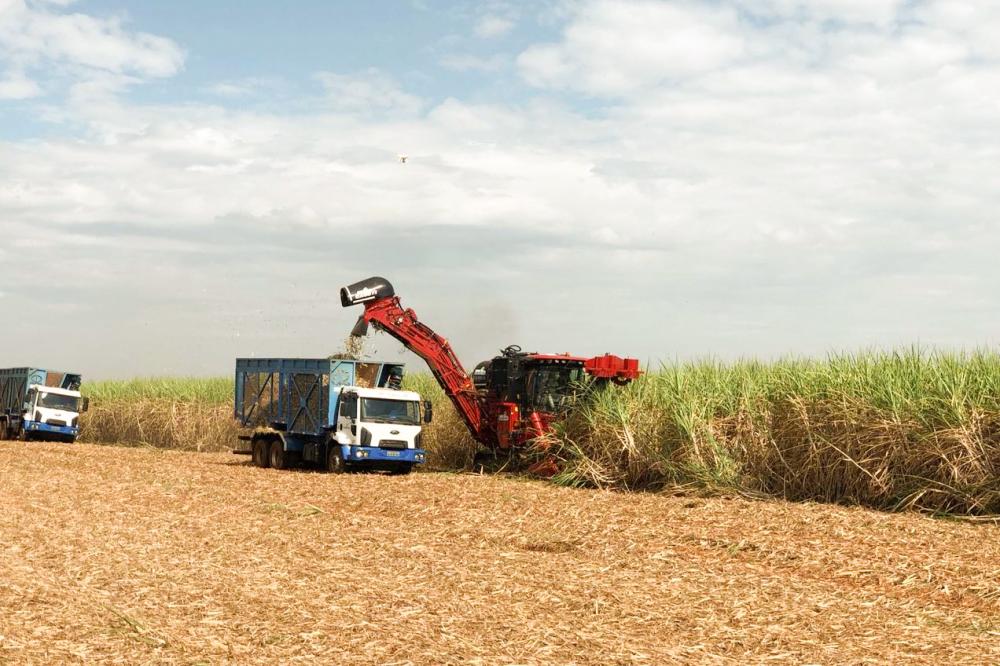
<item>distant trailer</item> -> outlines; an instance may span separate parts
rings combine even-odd
[[[0,369],[0,439],[44,439],[73,442],[79,434],[79,416],[87,407],[87,400],[80,395],[81,378],[80,374],[26,367]]]
[[[300,463],[320,466],[336,472],[351,468],[379,469],[396,473],[407,473],[426,459],[421,444],[421,423],[430,421],[431,413],[429,403],[421,404],[419,394],[399,389],[405,364],[344,359],[245,359],[236,360],[234,417],[245,430],[234,453],[252,455],[255,464],[262,467],[284,468]]]

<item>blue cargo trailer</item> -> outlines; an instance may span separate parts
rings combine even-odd
[[[407,473],[426,459],[421,445],[421,423],[430,420],[429,404],[421,405],[419,394],[400,389],[405,364],[347,359],[242,359],[236,360],[234,416],[245,430],[234,453],[251,454],[254,464],[263,467],[285,468],[300,463],[315,465],[337,472],[352,468],[380,469],[396,473]]]
[[[25,367],[0,369],[0,439],[44,439],[73,442],[79,433],[79,416],[87,407],[87,400],[80,395],[81,378],[79,374]]]

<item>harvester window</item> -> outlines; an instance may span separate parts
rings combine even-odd
[[[485,391],[487,387],[487,378],[488,362],[480,362],[474,369],[472,375],[472,380],[475,387],[478,391]]]
[[[488,384],[491,395],[498,396],[505,394],[508,388],[508,382],[509,360],[505,358],[496,358],[491,361],[486,369],[488,377]]]
[[[559,411],[570,407],[575,400],[575,392],[576,386],[583,378],[583,368],[570,366],[543,366],[528,373],[527,382],[527,391],[535,407],[549,411]]]

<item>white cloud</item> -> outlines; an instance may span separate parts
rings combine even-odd
[[[627,2],[600,0],[586,4],[567,27],[560,43],[533,46],[521,54],[518,62],[525,77],[535,85],[582,89],[599,94],[621,94],[640,87],[660,85],[673,79],[689,77],[722,67],[744,54],[745,44],[738,26],[738,14],[732,8],[684,3],[668,3],[646,0]]]
[[[560,41],[528,47],[517,60],[526,81],[541,88],[568,89],[604,97],[632,97],[667,88],[695,85],[704,78],[740,70],[783,71],[782,78],[808,81],[840,69],[882,82],[924,76],[948,66],[969,63],[972,59],[995,60],[1000,56],[1000,7],[986,1],[932,0],[913,5],[899,0],[733,0],[727,3],[707,4],[684,1],[622,0],[592,0],[581,3],[566,25]]]
[[[834,21],[847,23],[870,24],[885,26],[895,21],[899,12],[905,6],[905,0],[739,0],[739,4],[748,11],[757,14],[788,19],[819,21]]]
[[[976,57],[994,61],[1000,60],[1000,4],[986,0],[928,0],[915,6],[915,18],[924,24],[952,34],[961,39],[962,43],[974,53]]]
[[[394,79],[377,69],[370,68],[365,71],[349,75],[327,72],[315,76],[326,88],[331,105],[337,109],[348,112],[369,112],[373,111],[384,112],[417,113],[424,105],[419,98],[404,91]]]
[[[214,94],[225,97],[241,97],[251,94],[254,90],[253,86],[240,83],[226,82],[210,85],[208,91]]]
[[[184,53],[177,44],[166,38],[142,32],[129,31],[120,17],[99,18],[79,13],[65,13],[61,10],[69,1],[28,3],[23,0],[5,0],[0,7],[0,58],[24,67],[44,68],[50,65],[74,68],[77,76],[86,76],[89,70],[144,77],[160,77],[174,75],[183,65]]]
[[[262,95],[283,96],[287,93],[281,89],[286,85],[284,81],[278,78],[262,77],[245,77],[240,79],[217,82],[205,87],[205,91],[213,95],[225,98],[243,98],[255,95]]]
[[[0,99],[25,99],[35,97],[42,94],[42,90],[36,82],[25,77],[23,73],[17,72],[10,72],[0,80]]]
[[[487,57],[483,57],[466,54],[452,54],[443,56],[440,60],[440,64],[444,67],[451,70],[464,72],[468,71],[491,72],[497,72],[507,67],[510,61],[507,56],[500,54]]]
[[[502,36],[510,32],[516,24],[515,21],[509,18],[496,15],[488,15],[481,18],[476,24],[474,30],[475,34],[479,37],[488,39]]]

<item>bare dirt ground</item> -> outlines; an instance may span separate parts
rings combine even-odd
[[[565,490],[540,482],[468,475],[416,474],[408,478],[260,470],[231,455],[74,445],[0,443],[0,663],[379,663],[388,664],[613,663],[987,663],[1000,661],[1000,527],[826,506]]]

